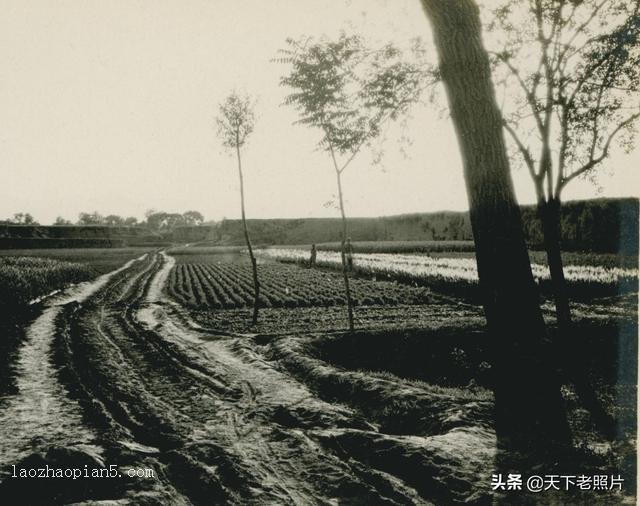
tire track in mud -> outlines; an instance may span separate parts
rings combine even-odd
[[[162,292],[174,259],[164,254],[153,255],[116,276],[82,305],[69,305],[57,320],[59,361],[65,365],[61,374],[83,406],[86,418],[97,431],[110,458],[123,466],[149,465],[159,471],[156,483],[133,483],[128,495],[143,494],[159,503],[226,504],[411,504],[481,502],[487,499],[482,488],[463,484],[466,478],[447,477],[461,470],[470,471],[463,458],[470,446],[480,442],[484,450],[479,459],[491,459],[492,434],[487,429],[471,432],[463,421],[450,423],[451,432],[425,437],[382,434],[376,419],[371,424],[345,394],[341,404],[318,395],[318,382],[292,364],[287,350],[258,344],[251,336],[221,335],[197,326],[179,306],[166,298]],[[331,378],[335,370],[329,367],[318,374]],[[449,405],[448,418],[456,414],[455,406]],[[351,388],[346,377],[345,388]]]

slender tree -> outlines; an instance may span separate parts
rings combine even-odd
[[[461,151],[475,245],[480,286],[491,340],[490,348],[494,372],[496,427],[501,455],[528,462],[552,462],[568,447],[569,431],[558,377],[545,351],[546,330],[524,239],[521,215],[515,197],[502,130],[502,117],[496,101],[488,55],[482,42],[479,9],[473,0],[422,0],[422,4],[433,29],[433,34],[439,57],[440,69]]]
[[[254,101],[250,96],[241,94],[234,91],[219,105],[219,114],[216,120],[218,128],[218,134],[224,146],[236,154],[240,186],[241,214],[244,235],[252,269],[254,289],[254,300],[252,321],[253,325],[258,323],[260,284],[258,276],[257,263],[253,250],[246,220],[243,173],[241,159],[241,149],[245,144],[249,135],[253,132],[255,122]]]
[[[526,167],[535,188],[544,241],[554,292],[557,319],[561,329],[566,330],[571,320],[569,301],[561,254],[561,199],[564,188],[578,177],[594,177],[614,148],[614,141],[620,141],[624,147],[631,148],[633,141],[633,129],[640,114],[640,102],[638,92],[640,88],[640,1],[590,0],[503,0],[499,7],[488,11],[491,21],[487,25],[492,32],[495,48],[492,54],[495,78],[505,97],[503,108],[504,127],[513,147],[513,161]]]
[[[342,34],[335,40],[287,39],[287,47],[280,51],[281,58],[276,60],[289,66],[289,73],[281,78],[280,83],[292,90],[285,100],[285,104],[293,106],[299,113],[301,118],[298,123],[316,128],[321,134],[319,148],[328,153],[336,179],[338,204],[342,221],[341,246],[342,271],[347,302],[349,329],[354,330],[353,306],[347,262],[346,242],[349,234],[345,206],[342,176],[359,152],[380,135],[383,125],[398,118],[409,110],[410,105],[417,101],[428,82],[428,73],[419,61],[423,51],[418,40],[410,50],[413,61],[408,61],[405,52],[390,44],[374,49],[368,48],[360,36]]]

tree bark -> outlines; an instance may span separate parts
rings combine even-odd
[[[496,103],[487,53],[483,46],[478,8],[472,0],[422,0],[423,7],[431,23],[452,118],[461,150],[475,246],[480,288],[491,341],[490,350],[494,372],[496,427],[501,458],[511,461],[555,463],[569,445],[569,431],[557,372],[550,362],[547,335],[539,304],[539,297],[525,244],[520,211],[515,198],[503,136],[501,115]]]
[[[351,296],[350,285],[346,257],[346,243],[348,235],[347,221],[344,206],[341,178],[341,172],[336,169],[337,184],[338,188],[339,204],[341,213],[342,225],[341,248],[341,255],[342,271],[347,302],[349,330],[353,332],[354,328],[353,303]]]
[[[258,321],[260,287],[260,283],[258,278],[257,263],[253,251],[247,224],[246,221],[245,209],[244,192],[243,176],[239,146],[236,144],[236,151],[238,163],[238,171],[240,183],[241,207],[241,215],[242,219],[244,236],[251,262],[254,288],[254,299],[252,319],[252,324],[256,325]]]

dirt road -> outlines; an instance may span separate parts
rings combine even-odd
[[[162,290],[173,261],[171,257],[160,253],[147,255],[114,273],[85,297],[72,297],[47,316],[57,380],[66,388],[59,397],[81,414],[70,431],[78,435],[87,430],[86,440],[98,447],[106,464],[117,464],[121,469],[145,467],[155,469],[155,478],[124,480],[111,497],[154,504],[433,504],[486,501],[491,466],[496,440],[491,428],[491,399],[471,393],[462,399],[434,386],[336,369],[310,353],[307,345],[315,336],[266,337],[222,335],[196,325],[180,307],[165,297]]]

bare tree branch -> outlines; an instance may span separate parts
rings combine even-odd
[[[540,131],[542,133],[544,129],[542,121],[539,112],[536,108],[537,100],[532,90],[529,89],[523,79],[520,73],[509,61],[504,55],[497,53],[492,53],[504,63],[510,71],[512,75],[516,78],[520,86],[524,92],[537,124]]]
[[[572,35],[565,45],[565,49],[560,56],[560,60],[563,60],[567,52],[572,46],[571,46],[573,42],[579,34],[584,33],[584,31],[588,26],[596,17],[600,11],[610,0],[602,0],[593,10],[588,18],[580,25],[574,30]],[[575,1],[573,10],[570,17],[572,17],[577,7],[580,3]]]
[[[565,187],[568,182],[590,170],[605,159],[608,155],[609,148],[612,141],[618,133],[621,130],[630,124],[640,116],[640,112],[630,116],[619,124],[611,133],[604,145],[601,154],[596,158],[591,157],[588,162],[568,176],[562,179],[561,187]]]
[[[503,120],[503,125],[514,141],[523,157],[523,158],[531,176],[534,180],[534,182],[539,179],[539,177],[535,170],[535,164],[530,152],[528,148],[524,145],[514,129],[512,128],[506,120]]]
[[[569,138],[569,131],[568,124],[569,110],[566,104],[562,101],[562,112],[560,120],[560,124],[561,140],[558,158],[557,170],[554,197],[558,200],[560,197],[566,164],[567,149]]]
[[[589,159],[593,159],[593,158],[597,144],[599,131],[598,128],[598,124],[601,112],[602,99],[606,86],[607,79],[613,69],[616,59],[612,59],[609,63],[605,74],[599,84],[598,91],[598,95],[596,105],[593,111],[593,124],[591,130],[592,136],[592,140],[589,155]]]

